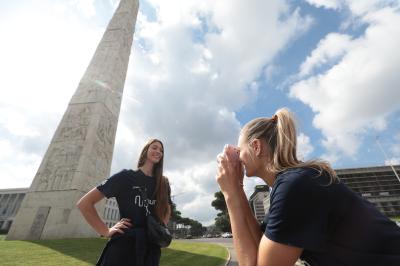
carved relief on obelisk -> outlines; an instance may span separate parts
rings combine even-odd
[[[8,233],[7,239],[37,239],[75,237],[89,237],[97,234],[89,227],[75,206],[76,202],[90,189],[99,183],[109,175],[120,108],[138,10],[138,0],[121,0],[101,40],[89,65],[81,80],[55,133],[28,192]],[[97,208],[101,211],[104,205],[100,204]]]

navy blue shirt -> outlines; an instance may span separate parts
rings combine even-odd
[[[317,170],[309,168],[293,168],[278,174],[270,194],[270,209],[263,222],[263,228],[266,237],[276,242],[305,249],[300,257],[311,265],[321,265],[325,266],[334,265],[369,265],[400,266],[400,229],[396,224],[381,213],[370,203],[351,190],[341,182],[330,184],[329,176],[324,172],[321,176]]]
[[[154,214],[156,199],[154,193],[156,185],[156,178],[154,177],[145,175],[140,169],[135,171],[131,170],[125,170],[125,169],[120,172],[115,174],[101,183],[97,188],[107,198],[115,197],[118,204],[121,219],[122,218],[130,218],[133,227],[144,227],[146,224],[146,210],[143,203],[143,198],[140,192],[139,188],[146,192],[149,200],[149,211]],[[172,204],[170,196],[170,188],[168,185],[168,191],[169,203]]]

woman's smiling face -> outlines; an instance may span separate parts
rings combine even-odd
[[[155,141],[150,145],[148,150],[147,153],[147,160],[148,160],[154,164],[159,163],[163,155],[163,147],[161,143],[157,141]]]

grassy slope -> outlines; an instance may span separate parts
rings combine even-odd
[[[106,239],[72,239],[52,240],[30,241],[5,241],[4,236],[0,236],[0,251],[1,265],[44,265],[91,265],[95,264],[100,253],[106,242]],[[169,248],[162,250],[161,266],[180,265],[189,265],[194,266],[198,265],[217,266],[223,265],[228,255],[227,250],[219,245],[200,243],[193,243],[174,241]]]

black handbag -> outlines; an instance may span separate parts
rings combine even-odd
[[[158,218],[151,214],[148,207],[148,201],[147,193],[142,191],[140,188],[140,190],[143,198],[144,206],[146,209],[146,219],[147,233],[148,241],[161,247],[162,248],[168,247],[170,244],[172,240],[172,236],[167,226],[160,222]]]

